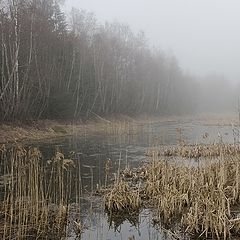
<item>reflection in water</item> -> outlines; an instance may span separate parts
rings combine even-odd
[[[73,212],[71,217],[78,218],[80,217],[85,227],[80,239],[170,239],[159,231],[152,227],[151,212],[148,210],[143,210],[139,216],[123,217],[115,219],[108,218],[102,205],[101,198],[96,197],[89,194],[97,186],[101,186],[112,180],[118,172],[126,167],[138,167],[142,162],[147,160],[145,154],[148,148],[153,146],[174,145],[183,140],[189,143],[211,143],[219,141],[219,134],[221,137],[221,141],[233,143],[232,128],[227,126],[222,127],[216,126],[204,126],[197,123],[189,122],[167,122],[161,123],[148,124],[135,134],[111,135],[107,134],[95,135],[74,136],[56,140],[47,143],[35,144],[40,147],[46,161],[53,155],[56,147],[61,148],[67,158],[70,151],[74,151],[74,156],[75,160],[80,162],[80,166],[78,170],[81,174],[81,183],[83,194],[81,201],[81,209],[80,216]],[[75,236],[69,239],[75,239]]]

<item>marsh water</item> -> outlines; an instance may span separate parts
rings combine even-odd
[[[119,134],[92,134],[76,135],[74,136],[56,139],[38,143],[30,143],[40,148],[46,161],[53,155],[56,148],[61,149],[67,158],[70,152],[74,152],[75,160],[80,162],[83,194],[81,199],[80,214],[81,221],[84,225],[84,231],[81,236],[82,240],[89,239],[142,239],[146,240],[155,239],[169,239],[165,232],[155,229],[152,223],[152,214],[151,210],[146,209],[141,212],[139,216],[133,216],[126,218],[110,219],[105,212],[101,197],[92,195],[92,191],[99,186],[105,185],[107,181],[111,181],[119,171],[127,167],[137,167],[148,160],[145,153],[151,147],[156,146],[174,145],[183,140],[191,144],[196,143],[210,143],[222,141],[230,143],[234,141],[232,126],[214,126],[205,125],[199,122],[187,121],[169,121],[163,122],[148,123],[144,124],[136,131]],[[106,161],[110,161],[110,175],[106,180],[106,173],[105,168]],[[76,239],[74,233],[68,239]]]

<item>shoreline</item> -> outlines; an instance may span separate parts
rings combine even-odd
[[[23,123],[4,123],[0,124],[0,144],[6,144],[26,142],[33,141],[39,141],[47,139],[53,139],[63,137],[71,136],[80,134],[103,133],[114,133],[118,134],[125,133],[131,130],[132,131],[136,130],[136,128],[141,125],[141,123],[130,118],[126,118],[112,119],[92,119],[85,122],[80,121],[76,122],[65,121],[51,120],[41,120],[33,122],[29,124]]]
[[[103,118],[91,119],[85,122],[80,121],[76,122],[52,120],[41,120],[33,122],[29,124],[23,123],[4,123],[0,124],[0,144],[7,144],[28,141],[35,141],[70,136],[79,134],[94,133],[111,133],[120,134],[127,133],[130,131],[136,131],[140,127],[147,124],[160,123],[166,123],[172,121],[191,121],[206,125],[215,125],[224,126],[238,125],[239,122],[237,114],[209,114],[205,114],[178,116],[165,116],[157,117],[144,115],[134,118],[126,116],[121,116],[114,118]]]

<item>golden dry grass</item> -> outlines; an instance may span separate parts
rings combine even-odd
[[[215,143],[214,144],[210,144],[204,145],[205,144],[185,145],[187,144],[174,146],[168,147],[170,146],[160,148],[160,149],[149,150],[146,154],[146,155],[150,157],[159,156],[178,157],[187,158],[201,158],[199,157],[207,158],[218,157],[222,155],[235,156],[240,155],[240,145],[235,144],[231,144]]]
[[[41,152],[36,148],[24,148],[20,146],[14,147],[8,151],[3,144],[0,148],[1,172],[1,179],[0,220],[0,235],[5,239],[27,239],[27,237],[34,239],[59,239],[63,236],[67,236],[67,231],[69,208],[71,201],[72,193],[78,194],[79,185],[79,176],[73,170],[77,165],[70,159],[65,159],[63,153],[56,152],[55,156],[48,162],[48,171],[44,165]]]
[[[106,193],[104,197],[105,205],[107,211],[113,213],[129,213],[138,212],[141,205],[141,202],[139,194],[139,189],[135,190],[131,189],[128,184],[128,183],[121,180],[115,183],[111,189]]]
[[[186,162],[169,161],[165,159],[160,159],[157,153],[152,155],[150,162],[135,171],[127,170],[123,173],[123,180],[126,175],[128,184],[132,186],[134,183],[143,182],[142,186],[139,190],[142,206],[149,207],[153,207],[156,217],[156,222],[161,222],[164,226],[171,227],[177,224],[181,229],[181,233],[186,233],[190,236],[219,239],[230,239],[232,235],[240,236],[240,156],[238,152],[239,148],[237,145],[235,150],[232,145],[222,145],[222,149],[218,150],[219,146],[213,146],[217,153],[209,154],[207,149],[201,147],[202,156],[217,156],[219,157],[204,158],[195,165],[190,164],[186,166]],[[119,193],[117,186],[116,188],[110,199],[115,199],[113,202],[116,202],[119,194],[124,196],[124,192]],[[121,209],[127,208],[128,202],[124,203],[124,198],[121,201]],[[125,195],[127,195],[133,191],[127,187]],[[109,208],[117,209],[113,203],[108,205]],[[125,186],[127,183],[123,183],[121,179],[121,185]],[[133,180],[130,184],[129,178]],[[107,200],[110,200],[108,194]]]
[[[27,124],[0,124],[0,143],[8,143],[33,140],[50,139],[58,137],[73,135],[80,135],[82,136],[88,134],[109,134],[118,136],[119,135],[132,135],[136,133],[142,129],[143,124],[142,124],[130,119],[126,120],[117,120],[114,119],[105,121],[101,120],[95,120],[97,121],[90,120],[86,122],[78,122],[74,123],[68,122],[60,122],[51,120],[44,120]]]

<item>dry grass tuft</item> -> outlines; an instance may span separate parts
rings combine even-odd
[[[79,176],[73,170],[76,164],[71,159],[65,159],[63,153],[56,152],[55,156],[48,163],[47,169],[43,163],[42,154],[37,148],[24,148],[20,146],[14,147],[8,151],[4,146],[0,146],[0,169],[2,181],[0,183],[1,188],[0,203],[0,235],[5,239],[25,239],[29,236],[29,239],[60,239],[67,234],[69,207],[72,201],[72,192],[76,194],[79,188],[76,180]]]
[[[153,153],[151,162],[134,171],[128,169],[123,172],[123,180],[119,181],[118,185],[114,186],[113,190],[107,194],[105,202],[108,210],[119,211],[124,210],[130,213],[132,209],[128,207],[131,201],[126,197],[134,193],[132,188],[128,187],[141,182],[141,187],[135,195],[133,199],[139,199],[139,204],[155,209],[156,222],[160,222],[162,226],[169,228],[176,226],[182,229],[181,233],[186,233],[190,236],[219,239],[229,239],[234,235],[240,236],[240,161],[239,146],[227,145],[212,145],[210,146],[198,146],[201,152],[201,156],[211,156],[208,158],[202,158],[197,165],[187,164],[183,162],[160,159],[158,152]],[[196,152],[197,146],[184,146],[192,151]],[[215,151],[209,154],[208,151]]]
[[[140,208],[141,204],[141,202],[139,194],[139,189],[135,190],[131,189],[127,183],[121,180],[116,182],[112,188],[104,197],[106,210],[111,213],[120,213],[118,212],[125,213],[129,213],[138,212]]]
[[[226,155],[233,156],[240,155],[240,145],[232,144],[218,144],[214,143],[216,144],[204,145],[205,144],[185,145],[187,144],[169,147],[164,147],[158,150],[154,149],[155,150],[149,150],[146,154],[146,155],[151,157],[160,156],[177,157],[190,158],[198,158],[203,157],[205,158],[218,157],[222,155]]]
[[[240,219],[233,210],[235,206],[239,204],[240,180],[240,171],[239,156],[230,157],[228,156],[223,156],[217,160],[206,160],[197,167],[192,167],[184,166],[178,163],[170,163],[164,160],[156,161],[153,160],[151,164],[147,165],[147,178],[145,188],[145,193],[149,198],[151,203],[157,210],[159,219],[165,223],[170,224],[181,219],[181,225],[185,231],[190,234],[204,235],[206,237],[213,237],[219,239],[222,237],[227,240],[233,234],[240,234],[239,229]]]

